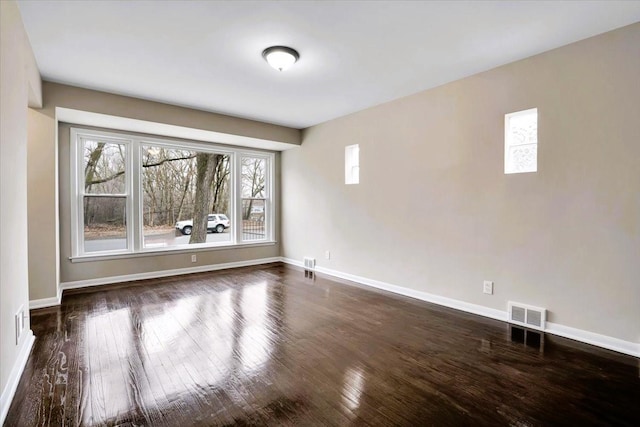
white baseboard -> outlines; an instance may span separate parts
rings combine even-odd
[[[16,391],[20,379],[25,367],[32,347],[35,340],[35,337],[30,329],[24,332],[28,335],[22,339],[21,346],[18,353],[18,356],[10,372],[8,381],[0,397],[0,425],[3,425]]]
[[[73,289],[132,281],[173,276],[194,273],[265,264],[276,262],[283,262],[287,264],[303,267],[303,262],[283,257],[272,257],[259,259],[219,264],[134,274],[108,277],[61,283],[58,297],[30,301],[30,309],[60,305],[62,290]],[[502,321],[508,321],[508,312],[420,291],[330,269],[324,267],[316,266],[316,272],[343,279],[409,297],[474,314]],[[640,357],[640,344],[550,322],[547,322],[545,332],[594,345],[632,356]]]
[[[280,262],[280,257],[265,258],[234,262],[201,266],[167,270],[163,270],[141,273],[125,275],[102,277],[100,278],[60,283],[60,290],[75,289],[110,284],[157,278],[167,277],[195,273],[206,272],[234,268],[258,265],[277,262]]]
[[[398,286],[387,283],[330,269],[324,267],[316,266],[314,271],[338,278],[344,279],[409,297],[463,311],[503,321],[508,321],[508,312],[494,309],[449,298]],[[586,343],[636,357],[640,357],[640,343],[636,343],[554,323],[547,322],[544,332],[563,337]],[[280,261],[294,266],[303,267],[303,262],[283,257]]]
[[[545,332],[555,335],[609,349],[614,351],[640,358],[640,343],[635,343],[604,335],[584,330],[574,328],[550,322],[546,322],[546,327]]]
[[[479,305],[461,301],[399,286],[376,280],[350,274],[330,269],[324,267],[316,266],[314,270],[317,272],[362,284],[397,294],[448,307],[494,319],[505,321],[509,318],[506,311],[502,311]],[[282,262],[302,267],[303,263],[282,257]]]
[[[58,288],[58,293],[57,297],[53,297],[34,300],[29,301],[29,308],[33,309],[50,307],[60,305],[62,297],[62,291],[66,289],[73,289],[132,281],[173,276],[194,273],[211,271],[270,263],[276,262],[280,262],[280,257],[272,257],[253,260],[235,262],[178,269],[154,271],[152,272],[107,277],[68,282],[61,282]]]
[[[45,298],[34,300],[29,300],[29,310],[49,307],[60,305],[61,301],[62,293],[62,289],[59,285],[56,297]]]

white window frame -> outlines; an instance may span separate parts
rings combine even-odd
[[[359,184],[359,144],[354,144],[345,147],[345,184],[348,185]]]
[[[274,167],[273,154],[268,154],[244,150],[239,150],[235,160],[236,168],[235,166],[234,183],[236,183],[235,193],[237,202],[232,204],[236,207],[234,215],[234,220],[236,224],[242,224],[242,187],[241,183],[242,179],[242,158],[245,157],[264,159],[266,161],[265,176],[265,235],[265,239],[247,240],[243,240],[242,235],[242,227],[237,227],[233,230],[236,234],[235,238],[237,242],[248,244],[255,242],[274,241],[274,235],[275,219],[273,201],[273,185]]]
[[[538,108],[532,108],[530,109],[524,110],[511,113],[505,114],[505,136],[504,159],[504,174],[535,173],[538,169],[537,153],[538,141],[537,135],[538,113]],[[535,145],[531,143],[525,144],[514,144],[512,140],[512,136],[510,123],[511,119],[516,117],[532,115],[535,114],[536,124],[536,156],[535,169],[522,171],[516,170],[511,160],[510,153],[510,148],[520,145]]]
[[[71,246],[72,252],[70,259],[75,262],[99,259],[112,259],[154,255],[158,253],[188,252],[236,247],[257,246],[275,243],[275,208],[276,204],[274,188],[275,160],[275,153],[264,151],[252,151],[245,148],[192,141],[181,141],[131,135],[117,132],[92,130],[72,127],[70,131]],[[232,179],[230,183],[232,231],[230,241],[179,245],[157,248],[145,248],[143,232],[143,204],[141,155],[143,146],[149,145],[167,148],[196,150],[200,152],[210,152],[230,156],[231,174]],[[84,190],[84,143],[86,139],[125,144],[127,148],[127,160],[125,166],[125,194],[107,194],[106,197],[126,197],[126,217],[127,249],[121,250],[85,252],[84,247],[84,212],[83,208]],[[243,156],[261,158],[266,160],[265,195],[265,238],[260,240],[241,241],[241,168],[240,163]]]
[[[132,174],[132,140],[123,135],[76,132],[72,128],[71,135],[71,178],[71,191],[72,253],[85,255],[98,253],[108,255],[114,255],[126,253],[132,251],[134,246],[133,237],[132,219],[134,214],[131,197],[133,193]],[[92,197],[118,197],[125,198],[126,242],[126,249],[97,252],[84,252],[84,199],[85,195]],[[125,192],[116,194],[84,193],[84,176],[82,172],[84,168],[84,140],[95,140],[97,137],[102,142],[125,145],[126,149],[125,174]],[[76,228],[72,224],[77,224]]]

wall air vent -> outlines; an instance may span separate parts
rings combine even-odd
[[[545,329],[546,314],[546,309],[515,302],[508,302],[509,322],[534,329],[543,330]]]
[[[307,270],[313,270],[315,267],[315,258],[308,257],[304,257],[303,261],[304,263],[304,269]]]

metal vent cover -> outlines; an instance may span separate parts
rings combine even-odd
[[[521,307],[515,306],[516,307],[512,307],[511,316],[510,314],[510,319],[516,322],[519,322],[524,323],[526,319],[525,317],[526,315],[526,311],[525,309]]]
[[[508,302],[509,322],[531,328],[541,330],[545,330],[546,313],[546,309],[515,302]]]
[[[538,327],[541,327],[542,315],[540,311],[534,310],[527,310],[526,322],[529,326],[530,325]]]
[[[304,257],[303,261],[304,269],[307,270],[313,270],[315,267],[315,258],[308,257]]]

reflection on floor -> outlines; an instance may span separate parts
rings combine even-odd
[[[148,426],[275,425],[453,425],[640,425],[640,376],[638,359],[430,304],[338,282],[279,264],[144,281],[66,293],[61,307],[32,311],[32,326],[37,339],[8,416],[6,426],[58,425],[144,425]]]

